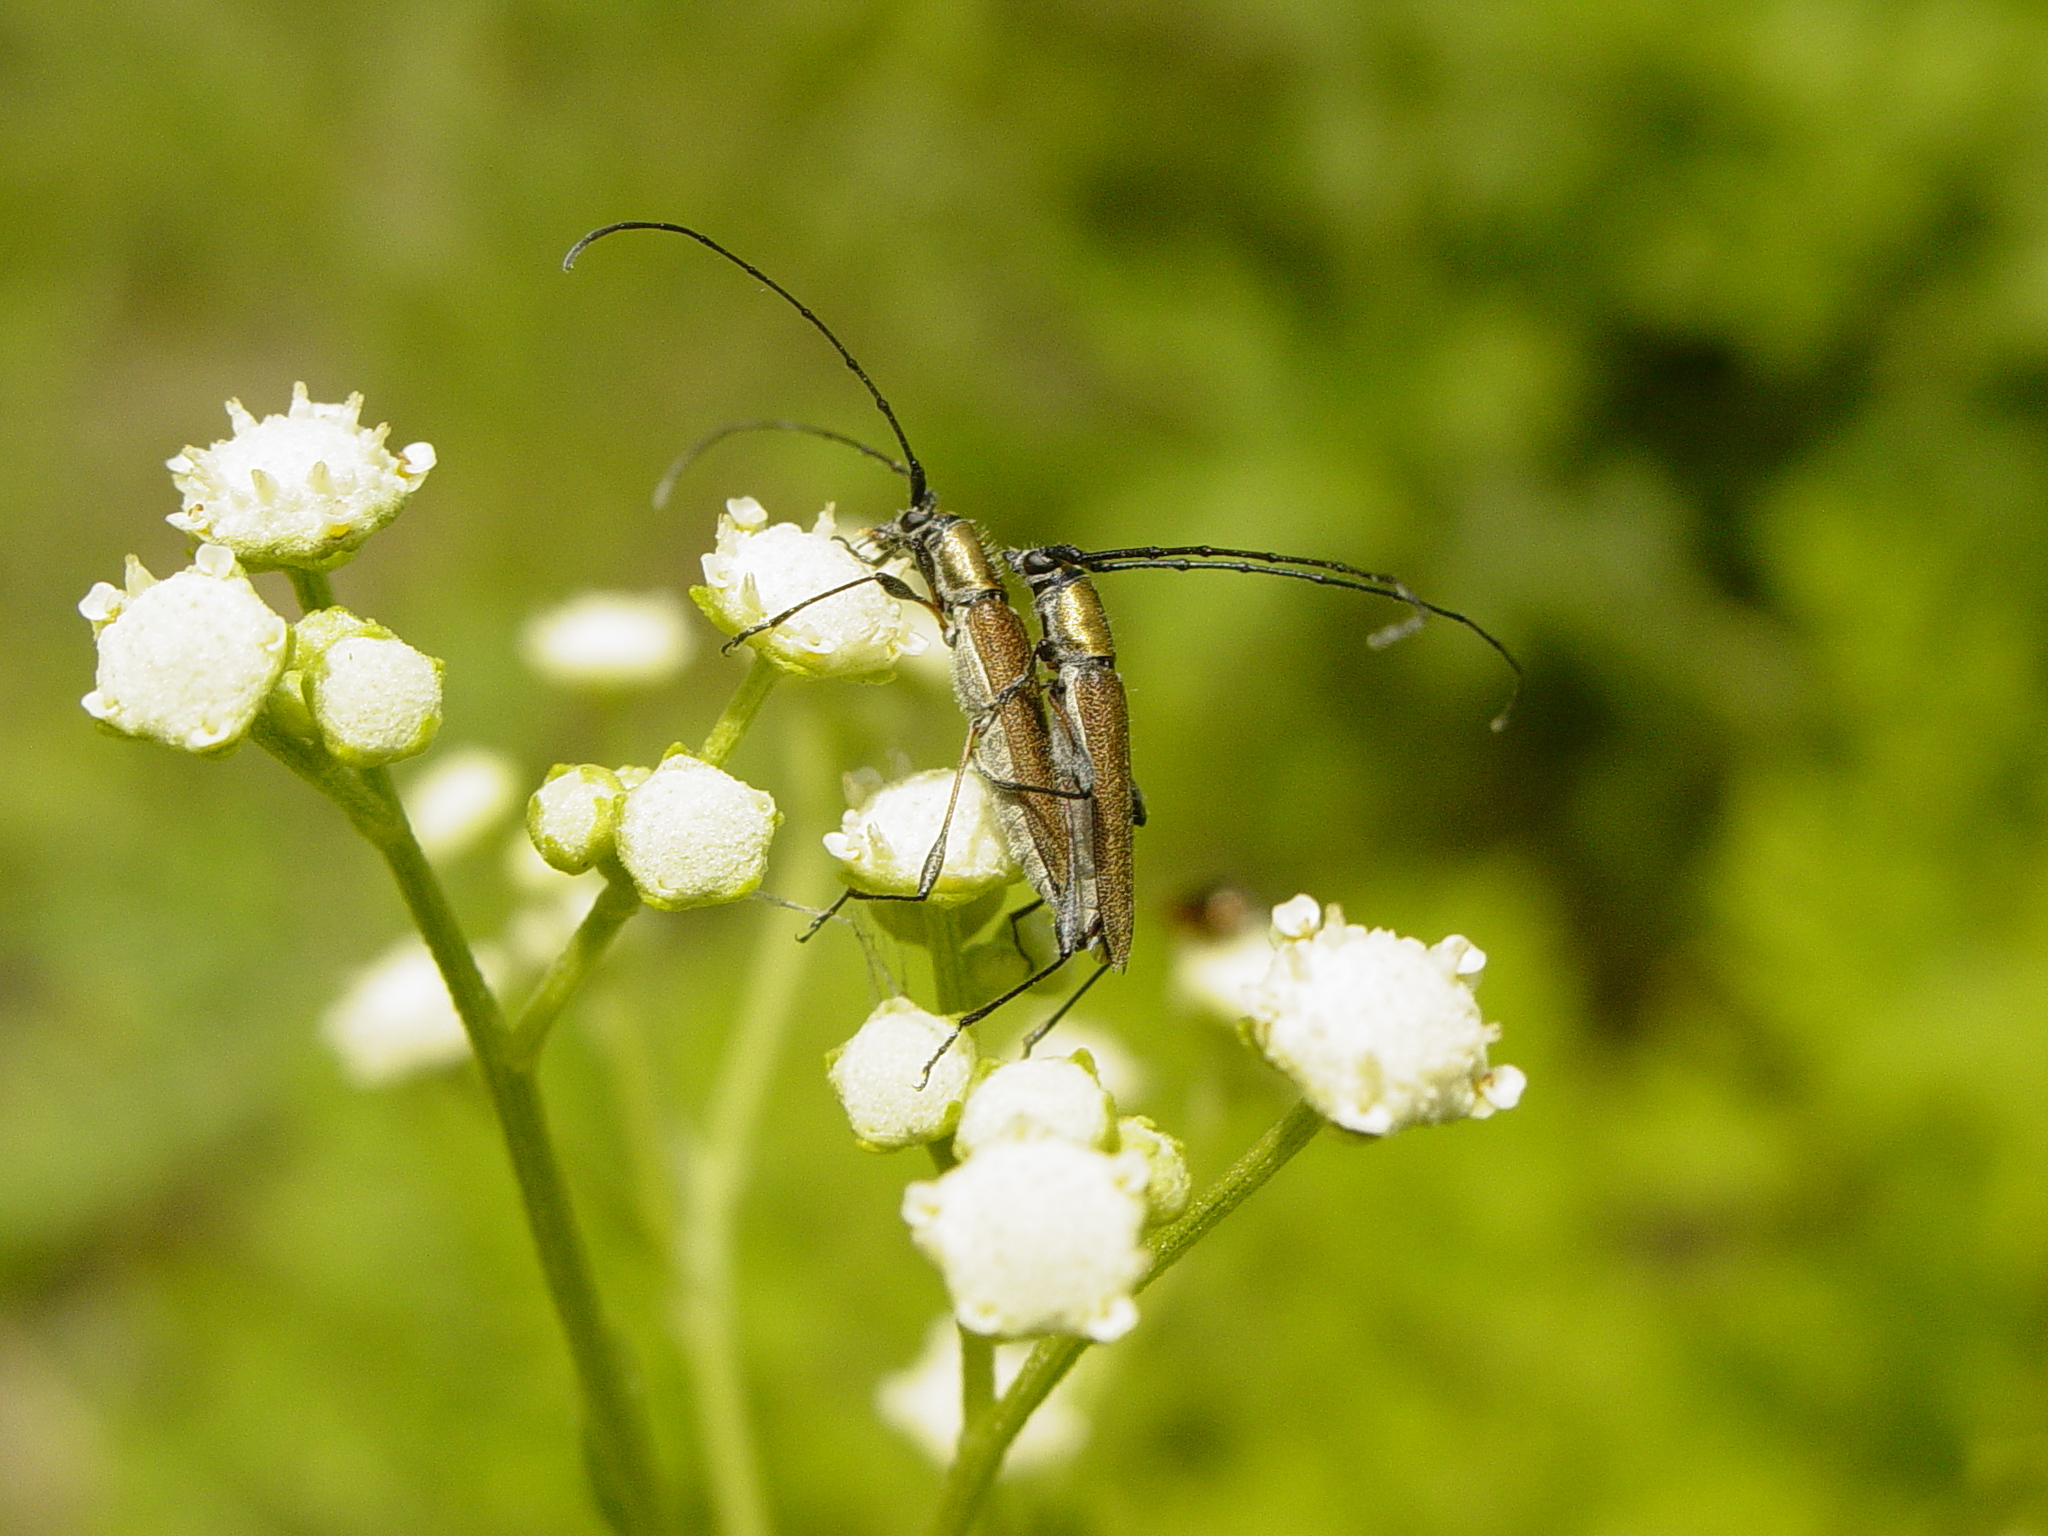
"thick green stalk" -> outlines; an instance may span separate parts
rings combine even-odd
[[[746,676],[728,702],[697,755],[712,766],[721,767],[744,736],[763,703],[782,675],[782,671],[763,655],[757,653]]]
[[[652,1536],[662,1525],[659,1485],[646,1422],[604,1318],[591,1267],[548,1127],[531,1062],[515,1060],[512,1033],[435,875],[414,837],[388,773],[381,769],[350,771],[318,746],[290,736],[265,718],[258,721],[251,737],[299,776],[336,802],[355,827],[382,854],[462,1020],[500,1125],[543,1274],[567,1340],[584,1402],[588,1454],[600,1504],[623,1536]]]
[[[933,1536],[965,1536],[981,1512],[1007,1449],[1030,1416],[1089,1347],[1089,1340],[1071,1337],[1049,1337],[1040,1341],[1010,1388],[979,1423],[966,1426],[958,1453],[942,1488],[939,1507],[931,1527]],[[1323,1118],[1304,1102],[1298,1103],[1176,1220],[1151,1237],[1152,1261],[1133,1291],[1143,1291],[1307,1145],[1324,1124]]]
[[[936,1010],[942,1016],[963,1013],[973,1004],[965,967],[964,948],[957,909],[934,901],[926,901],[913,908],[923,919],[926,949],[932,970]]]
[[[302,608],[307,614],[334,605],[334,595],[330,578],[327,572],[292,568],[287,568],[286,573]]]
[[[479,970],[436,876],[413,836],[385,770],[364,771],[363,782],[387,805],[392,818],[388,834],[375,840],[439,969],[461,1016],[498,1117],[548,1289],[565,1333],[585,1403],[588,1457],[601,1504],[617,1529],[629,1536],[658,1532],[663,1524],[658,1476],[643,1407],[630,1387],[621,1353],[604,1317],[593,1272],[547,1123],[532,1061],[515,1058],[512,1032]]]
[[[554,1022],[628,919],[642,908],[637,891],[623,871],[615,868],[607,872],[607,883],[561,954],[557,956],[525,1004],[511,1032],[506,1052],[513,1063],[524,1069],[536,1061]]]

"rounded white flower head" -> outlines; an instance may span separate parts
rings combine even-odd
[[[1512,1066],[1489,1070],[1486,1050],[1500,1029],[1484,1021],[1468,982],[1484,967],[1485,955],[1459,936],[1427,948],[1418,940],[1345,923],[1340,908],[1320,909],[1310,897],[1298,896],[1272,912],[1277,954],[1253,1000],[1247,1035],[1273,1065],[1293,1079],[1311,1105],[1340,1128],[1383,1136],[1413,1124],[1483,1117],[1517,1103],[1526,1079]]]
[[[393,520],[436,462],[431,445],[415,442],[394,455],[384,447],[388,425],[367,429],[359,426],[360,393],[337,405],[313,402],[299,382],[288,413],[256,420],[236,400],[226,403],[235,434],[204,449],[189,447],[166,463],[183,498],[183,510],[168,517],[174,527],[231,550],[251,569],[282,567],[330,569],[347,561],[370,535]]]
[[[616,773],[597,764],[556,765],[529,801],[526,823],[533,847],[550,867],[565,874],[580,874],[612,852],[625,801],[625,790]]]
[[[437,968],[423,941],[407,936],[361,972],[323,1017],[322,1032],[354,1084],[363,1087],[381,1086],[417,1072],[459,1061],[469,1053],[467,1036]],[[479,946],[478,959],[488,979],[495,985],[503,971],[502,957],[487,946]]]
[[[1156,1224],[1172,1220],[1184,1211],[1192,1194],[1192,1179],[1181,1140],[1163,1131],[1146,1116],[1125,1116],[1117,1122],[1119,1150],[1143,1157],[1148,1171],[1146,1194],[1149,1222]]]
[[[905,1370],[886,1376],[877,1387],[876,1404],[880,1416],[941,1468],[951,1464],[962,1423],[962,1393],[959,1334],[951,1315],[941,1315],[928,1330],[920,1357]],[[1088,1423],[1073,1397],[1071,1373],[1058,1384],[1025,1424],[1003,1459],[1002,1474],[1027,1473],[1072,1456],[1086,1439]],[[1008,1389],[1030,1356],[1032,1345],[1016,1341],[996,1346],[994,1363],[995,1391],[999,1396]]]
[[[111,729],[196,753],[225,753],[242,739],[286,664],[289,629],[263,601],[225,548],[208,544],[197,551],[193,566],[159,583],[132,555],[128,560],[125,590],[98,582],[78,606],[94,628],[98,648],[97,687],[82,700],[84,709]]]
[[[755,635],[747,643],[784,670],[797,675],[869,682],[887,681],[898,658],[919,653],[925,643],[905,619],[901,604],[870,579],[876,572],[835,539],[836,523],[828,507],[808,534],[793,523],[768,524],[766,511],[753,498],[734,498],[719,522],[715,551],[702,559],[706,585],[690,589],[692,597],[713,623],[728,635],[739,633],[819,593],[857,581],[861,584],[808,605],[775,627]]]
[[[659,590],[642,593],[603,591],[587,593],[527,621],[521,633],[521,656],[538,675],[561,686],[607,692],[653,687],[669,681],[686,667],[696,647],[681,601],[671,592]]]
[[[769,844],[781,818],[772,797],[677,749],[637,786],[630,785],[623,769],[619,777],[629,788],[616,836],[616,851],[644,902],[659,908],[673,910],[732,901],[753,893],[765,873]]]
[[[443,663],[412,648],[383,626],[336,607],[307,614],[294,627],[294,669],[302,675],[305,701],[328,749],[342,761],[356,767],[379,766],[419,754],[431,743],[440,726]]]
[[[827,1056],[828,1079],[846,1111],[854,1137],[866,1150],[885,1151],[932,1142],[954,1131],[974,1068],[976,1052],[971,1034],[917,1007],[906,997],[882,1001],[852,1038]]]
[[[469,849],[511,808],[519,787],[516,771],[505,755],[487,748],[473,747],[445,752],[406,785],[403,798],[406,812],[422,849],[433,859],[452,858]]]
[[[1101,1150],[1113,1143],[1114,1106],[1084,1052],[1079,1058],[1028,1058],[999,1066],[974,1085],[967,1098],[954,1139],[956,1155],[966,1159],[999,1142],[1050,1137]]]
[[[1150,1262],[1139,1236],[1147,1218],[1145,1160],[1136,1154],[1109,1154],[1051,1136],[988,1145],[935,1181],[914,1183],[905,1190],[903,1213],[916,1243],[942,1269],[959,1323],[979,1333],[1010,1337],[1057,1333],[1107,1342],[1126,1334],[1138,1318],[1131,1292]]]
[[[852,808],[844,813],[839,831],[824,835],[825,848],[839,863],[846,883],[859,892],[906,895],[917,891],[927,856],[937,841],[956,777],[953,770],[931,770],[883,786],[869,770],[846,776]],[[1014,882],[1022,874],[997,819],[993,794],[978,774],[960,776],[959,793],[947,831],[945,860],[929,898],[944,905],[959,905]]]

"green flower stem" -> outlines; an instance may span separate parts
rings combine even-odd
[[[713,1085],[701,1139],[686,1148],[681,1165],[684,1213],[679,1236],[679,1284],[672,1325],[695,1378],[711,1502],[717,1527],[726,1536],[768,1536],[773,1526],[747,1404],[735,1304],[736,1217],[772,1076],[788,1033],[811,949],[792,945],[789,917],[782,907],[765,905],[738,1017]],[[786,758],[793,781],[806,796],[828,781],[828,756],[817,722],[808,709],[791,713]],[[771,664],[759,659],[707,742],[703,758],[717,763],[780,675]],[[825,819],[823,804],[798,803],[794,809],[801,825]]]
[[[972,1005],[964,959],[964,948],[957,909],[934,901],[927,901],[915,907],[924,920],[925,945],[932,969],[937,1013],[944,1015],[963,1013]]]
[[[527,1001],[511,1031],[507,1052],[512,1063],[524,1070],[536,1062],[554,1022],[627,921],[642,908],[638,893],[625,873],[615,867],[607,872],[607,883],[564,950],[557,956]]]
[[[385,859],[422,937],[433,955],[470,1041],[502,1132],[547,1285],[567,1340],[584,1401],[590,1467],[600,1503],[622,1536],[652,1536],[661,1526],[659,1488],[648,1428],[603,1315],[589,1259],[550,1134],[531,1063],[514,1060],[512,1033],[473,956],[445,895],[411,830],[388,774],[381,768],[352,773],[317,746],[292,738],[263,718],[251,736],[295,773],[334,800]]]
[[[555,959],[522,1010],[512,1030],[509,1052],[514,1063],[524,1068],[537,1059],[556,1019],[608,948],[625,922],[641,910],[641,903],[629,876],[615,864],[606,870],[607,885],[562,953]],[[743,737],[781,674],[779,670],[758,655],[708,736],[699,758],[713,766],[720,766]]]
[[[1089,1340],[1062,1336],[1041,1339],[1012,1385],[980,1423],[965,1426],[959,1451],[942,1488],[939,1507],[931,1528],[934,1536],[965,1536],[982,1509],[1008,1447],[1031,1415],[1089,1347]],[[1143,1291],[1221,1221],[1252,1195],[1312,1140],[1325,1122],[1316,1111],[1300,1101],[1176,1220],[1151,1238],[1152,1262],[1133,1291]]]
[[[323,571],[287,567],[286,572],[302,609],[307,613],[334,606],[335,600],[330,576]]]
[[[757,653],[747,674],[731,698],[707,737],[698,755],[703,761],[715,767],[721,767],[744,736],[763,703],[782,675],[782,671],[763,655]]]
[[[412,833],[386,770],[364,770],[362,780],[390,809],[392,832],[376,842],[443,976],[465,1026],[496,1110],[547,1284],[566,1335],[584,1397],[588,1454],[601,1505],[620,1531],[636,1536],[661,1529],[661,1497],[648,1425],[604,1316],[592,1269],[548,1127],[532,1062],[514,1059],[512,1031],[484,980],[438,881]]]

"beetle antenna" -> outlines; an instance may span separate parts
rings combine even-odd
[[[724,439],[743,433],[758,431],[783,431],[809,435],[844,445],[880,462],[899,475],[908,477],[910,471],[902,462],[855,438],[828,428],[789,420],[763,419],[731,424],[711,432],[690,445],[670,464],[654,490],[652,501],[655,510],[665,509],[678,479],[698,457]]]
[[[1458,624],[1475,634],[1501,657],[1514,673],[1514,686],[1506,703],[1489,725],[1494,732],[1505,730],[1523,685],[1524,669],[1507,645],[1469,616],[1423,600],[1393,579],[1376,577],[1371,581],[1348,579],[1330,572],[1353,570],[1336,562],[1303,559],[1292,562],[1314,569],[1291,569],[1279,563],[1244,560],[1218,560],[1181,557],[1162,547],[1163,558],[1134,558],[1137,551],[1082,552],[1060,550],[1062,556],[1092,573],[1139,569],[1222,570],[1272,575],[1381,596],[1408,603],[1415,608]],[[1388,636],[1382,645],[1400,637],[1406,626],[1396,626],[1376,633]],[[1217,554],[1234,553],[1206,546],[1191,546]]]
[[[621,221],[592,230],[576,242],[564,257],[563,270],[571,270],[582,251],[597,240],[625,230],[650,230],[672,233],[693,240],[754,277],[787,302],[827,340],[867,390],[889,425],[903,451],[913,506],[925,506],[935,500],[929,493],[924,472],[893,409],[860,363],[823,320],[777,281],[709,236],[685,226],[666,221]]]

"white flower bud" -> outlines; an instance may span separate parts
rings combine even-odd
[[[1192,1195],[1192,1179],[1181,1140],[1159,1129],[1147,1116],[1125,1116],[1117,1122],[1119,1151],[1143,1158],[1148,1171],[1145,1193],[1151,1225],[1171,1221],[1184,1211]]]
[[[867,792],[842,818],[841,830],[824,835],[825,849],[840,863],[846,883],[859,892],[907,895],[918,889],[925,860],[937,841],[956,777],[953,770],[931,770]],[[929,897],[943,905],[960,905],[1019,879],[1021,872],[997,819],[993,793],[977,773],[960,776],[959,793],[947,834],[944,864]],[[849,786],[857,793],[866,786],[864,780],[849,774]]]
[[[362,1087],[380,1086],[422,1070],[457,1062],[468,1054],[468,1038],[441,976],[423,941],[407,936],[361,972],[326,1014],[321,1029],[352,1081]],[[494,985],[503,971],[502,958],[489,946],[478,946],[479,965]]]
[[[360,393],[339,404],[313,403],[300,382],[288,413],[256,420],[235,400],[226,404],[235,435],[204,449],[189,447],[166,463],[183,498],[183,510],[168,517],[170,524],[208,542],[226,546],[254,570],[284,566],[328,570],[347,561],[370,534],[392,521],[435,463],[432,446],[416,442],[394,455],[383,446],[389,426],[359,427]]]
[[[1011,1337],[1059,1332],[1108,1343],[1131,1329],[1138,1317],[1130,1292],[1150,1262],[1139,1237],[1146,1218],[1147,1169],[1141,1155],[1112,1155],[1050,1136],[990,1144],[934,1181],[911,1184],[904,1193],[903,1214],[919,1247],[940,1266],[960,1324],[976,1332]]]
[[[84,709],[113,730],[197,753],[224,753],[243,738],[285,665],[289,633],[285,621],[267,607],[226,549],[207,544],[197,551],[193,566],[159,583],[130,555],[126,591],[98,582],[79,606],[93,624],[98,648],[97,687],[82,700]]]
[[[998,1066],[971,1089],[955,1135],[955,1153],[965,1159],[998,1142],[1049,1137],[1104,1150],[1112,1141],[1114,1106],[1086,1057],[1079,1058],[1035,1057]]]
[[[1068,1014],[1035,1049],[1047,1056],[1073,1056],[1084,1050],[1097,1078],[1117,1106],[1132,1106],[1141,1103],[1150,1091],[1149,1073],[1144,1063],[1126,1047],[1122,1041],[1097,1021]]]
[[[691,595],[712,622],[727,634],[737,634],[819,593],[873,576],[876,571],[835,540],[836,525],[829,507],[808,534],[792,523],[768,525],[766,512],[753,498],[734,498],[719,522],[715,551],[702,559],[706,585],[691,589]],[[906,621],[900,604],[871,580],[815,602],[746,642],[786,671],[799,675],[871,682],[887,681],[898,658],[921,652],[925,643]]]
[[[433,859],[451,859],[470,848],[497,823],[514,802],[519,787],[518,774],[504,754],[480,746],[444,752],[406,784],[403,798],[409,821],[423,850]]]
[[[626,793],[614,771],[594,764],[573,765],[556,765],[529,801],[526,824],[533,846],[547,864],[565,874],[579,874],[612,852]]]
[[[561,686],[599,691],[620,691],[658,686],[682,672],[696,647],[681,601],[671,592],[658,590],[645,593],[603,591],[587,593],[529,620],[522,630],[521,649],[524,660],[538,675]]]
[[[765,873],[769,843],[782,818],[772,797],[679,750],[671,755],[635,787],[623,768],[618,775],[628,791],[616,838],[617,854],[645,903],[673,910],[732,901],[753,893]]]
[[[963,1421],[959,1332],[951,1316],[942,1316],[928,1329],[923,1350],[912,1366],[884,1378],[877,1389],[876,1406],[884,1421],[904,1435],[938,1467],[950,1466]],[[1027,1473],[1071,1457],[1086,1439],[1088,1420],[1074,1402],[1071,1373],[1058,1384],[1026,1422],[1003,1459],[1002,1474]],[[1006,1392],[1033,1352],[1030,1343],[1016,1342],[995,1346],[994,1385],[998,1396]]]
[[[1273,1065],[1294,1080],[1311,1105],[1336,1125],[1365,1134],[1386,1135],[1412,1124],[1484,1117],[1517,1101],[1525,1080],[1516,1068],[1488,1069],[1487,1046],[1499,1036],[1499,1026],[1485,1023],[1466,979],[1484,964],[1484,955],[1455,935],[1431,948],[1412,938],[1346,924],[1337,906],[1320,912],[1309,897],[1297,897],[1274,910],[1277,951],[1253,1002],[1247,1035]]]
[[[974,1070],[976,1052],[971,1034],[917,1007],[906,997],[882,1001],[852,1038],[827,1056],[828,1078],[846,1112],[857,1143],[868,1150],[887,1151],[935,1141],[954,1130]]]
[[[294,627],[294,665],[303,675],[306,700],[326,746],[339,760],[357,767],[378,766],[418,754],[430,744],[441,723],[442,662],[417,651],[382,626],[338,608],[326,608],[305,616]]]

